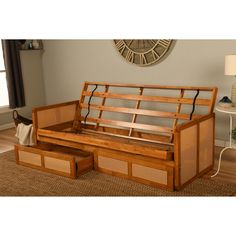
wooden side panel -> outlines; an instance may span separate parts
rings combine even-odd
[[[19,156],[19,161],[22,162],[29,164],[35,165],[37,166],[41,166],[41,155],[39,154],[28,152],[20,150],[19,150],[18,154],[19,152],[18,158]]]
[[[45,168],[54,170],[62,172],[69,173],[71,172],[70,165],[70,161],[58,159],[52,157],[46,156],[44,156],[44,160]]]
[[[181,131],[180,136],[180,144],[181,148],[180,153],[180,181],[181,185],[182,185],[195,176],[196,176],[197,172],[197,168],[198,152],[197,148],[198,146],[197,133],[198,131],[197,124],[193,126],[192,126]]]
[[[58,124],[74,120],[75,113],[76,109],[76,104],[73,104],[69,105],[50,108],[45,110],[41,110],[37,111],[37,126],[38,128],[42,128],[55,125]]]
[[[79,158],[75,158],[76,165],[77,169],[77,175],[81,175],[80,174],[93,169],[93,156],[89,157],[88,157],[78,160],[77,159]]]
[[[128,175],[128,162],[124,161],[118,160],[115,159],[102,156],[99,155],[98,158],[98,168],[101,168],[109,170],[120,173]]]
[[[214,138],[214,117],[210,119],[204,121],[199,124],[199,172],[203,171],[205,169],[213,164],[213,160]]]
[[[151,185],[159,185],[173,189],[173,181],[175,181],[175,187],[178,188],[183,186],[211,166],[212,160],[214,132],[213,127],[214,119],[210,122],[203,120],[211,118],[217,92],[215,87],[185,87],[150,85],[126,84],[113,84],[107,83],[85,82],[84,88],[81,95],[80,104],[76,102],[52,106],[35,110],[33,117],[38,140],[84,149],[95,152],[95,168],[106,173],[136,180]],[[200,114],[195,113],[192,121],[188,121],[189,119],[189,114],[182,113],[182,105],[187,104],[192,106],[193,102],[198,106],[208,106],[208,117]],[[148,104],[153,102],[168,103],[176,104],[176,111],[146,110],[148,107],[140,107],[139,104],[144,101]],[[52,126],[61,126],[74,120],[74,128],[80,130],[79,134],[58,132],[54,132],[62,129],[56,128],[45,129],[45,127]],[[86,124],[79,122],[84,121],[85,117],[81,116],[81,109],[96,109],[98,116],[90,117],[86,117]],[[173,127],[163,127],[163,122],[153,122],[153,117],[174,119]],[[171,136],[171,140],[165,139],[165,141],[154,138],[148,139],[143,133],[149,133],[153,135]],[[173,145],[175,152],[173,165],[175,166],[175,171],[173,174],[173,166],[167,167],[167,160],[173,160],[172,149]],[[130,136],[125,138],[118,132],[105,132],[112,127],[116,127],[116,130],[124,130],[123,136]],[[118,120],[119,116],[114,118],[106,115],[110,112],[121,113],[122,119]],[[173,90],[179,90],[181,94],[174,97],[170,96]],[[161,93],[141,91],[150,89],[162,90]],[[205,93],[195,98],[193,96],[197,90]],[[149,123],[142,123],[143,120],[141,116],[145,116],[150,119]],[[187,121],[180,125],[176,125],[179,118]],[[117,101],[113,99],[123,100],[120,106],[118,101],[116,106],[111,106]],[[130,103],[136,104],[134,108],[125,105]],[[112,155],[107,154],[106,149],[111,151]],[[95,91],[97,86],[105,86]],[[86,100],[93,101],[89,106]],[[122,87],[126,89],[117,89],[112,87]],[[173,139],[173,133],[175,133],[174,144],[172,143]],[[110,133],[106,136],[102,136],[102,133]],[[97,97],[102,99],[95,99],[91,100],[92,97]],[[135,121],[138,114],[141,118]],[[117,152],[124,152],[122,156]],[[130,123],[130,117],[134,117]],[[211,99],[208,98],[211,92]],[[103,153],[98,150],[105,150]],[[45,166],[48,166],[46,159]],[[139,88],[134,90],[129,88]],[[102,116],[103,112],[107,112]],[[85,166],[89,165],[84,163]]]
[[[148,167],[135,164],[132,164],[132,176],[148,180],[154,182],[159,183],[165,185],[167,185],[167,171],[157,169]]]

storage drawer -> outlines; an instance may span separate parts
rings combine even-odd
[[[30,167],[44,171],[56,174],[67,177],[74,178],[87,171],[93,169],[93,154],[89,152],[85,152],[80,150],[58,146],[59,145],[47,144],[42,144],[32,147],[23,146],[19,145],[15,145],[16,163],[22,165]]]
[[[173,174],[174,170],[174,165],[172,161],[166,161],[158,160],[154,158],[147,157],[145,156],[128,154],[124,152],[116,151],[103,151],[99,150],[98,152],[94,154],[94,163],[95,169],[101,172],[129,179],[145,184],[155,187],[159,187],[164,189],[173,190],[174,188]]]

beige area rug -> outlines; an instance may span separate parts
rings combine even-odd
[[[90,171],[79,178],[75,180],[43,172],[18,165],[15,162],[14,152],[12,151],[0,155],[0,196],[232,196],[236,191],[236,185],[219,182],[209,179],[204,179],[200,178],[196,180],[181,191],[171,192],[166,191],[154,188],[128,180],[111,176],[94,171]]]

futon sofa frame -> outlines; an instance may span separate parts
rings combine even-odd
[[[156,85],[126,84],[120,84],[100,82],[85,82],[80,100],[37,108],[33,109],[33,123],[36,133],[37,142],[44,142],[88,151],[93,153],[95,170],[105,173],[129,179],[152,186],[169,190],[178,190],[213,168],[214,160],[214,136],[215,116],[213,111],[217,93],[217,87],[160,86]]]

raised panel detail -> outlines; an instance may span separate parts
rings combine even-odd
[[[71,104],[73,105],[70,105],[59,107],[52,108],[47,110],[39,111],[38,112],[38,118],[37,116],[38,122],[38,128],[41,128],[54,125],[65,122],[71,121],[74,119],[76,104]]]
[[[111,171],[118,172],[123,174],[127,174],[128,176],[128,163],[124,161],[118,160],[115,159],[102,156],[98,156],[98,167],[106,169]]]
[[[41,166],[41,156],[40,154],[30,153],[32,152],[27,152],[19,150],[19,161],[22,162],[38,166]]]
[[[136,164],[132,164],[132,176],[140,178],[154,182],[162,184],[167,185],[167,171],[163,170],[161,170],[144,166],[143,166]]]
[[[46,168],[59,171],[67,173],[68,173],[72,172],[70,170],[70,162],[65,160],[62,160],[46,156],[44,158],[45,168]]]

